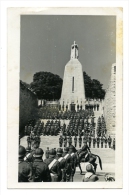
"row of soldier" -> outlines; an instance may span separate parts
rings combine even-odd
[[[40,118],[45,119],[56,119],[69,120],[75,118],[79,118],[77,117],[84,119],[87,117],[92,116],[94,114],[93,110],[84,110],[72,111],[66,110],[68,111],[59,111],[59,109],[58,108],[46,107],[48,106],[40,108],[39,113]]]
[[[88,137],[84,136],[83,139],[80,135],[79,137],[75,136],[73,139],[72,136],[64,136],[60,135],[59,140],[59,146],[62,147],[67,147],[67,145],[69,146],[73,144],[75,147],[76,149],[77,145],[78,145],[80,149],[83,144],[85,145],[86,143],[89,147],[90,149],[92,145],[94,149],[95,147],[96,149],[96,145],[98,149],[100,147],[103,148],[113,148],[115,151],[115,137],[112,141],[112,138],[109,136],[108,138],[104,137],[98,137],[94,138],[96,137],[86,136]]]
[[[90,118],[90,122],[87,120],[89,120],[88,116],[86,119],[71,119],[67,127],[66,127],[65,123],[61,128],[61,134],[64,136],[69,136],[69,135],[73,136],[77,135],[75,136],[84,136],[82,135],[86,136],[90,135],[91,136],[95,136],[95,128],[94,117],[92,117]]]
[[[61,182],[59,181],[66,182],[73,181],[74,175],[76,170],[77,160],[75,154],[74,156],[75,149],[72,145],[68,148],[69,147],[64,148],[64,152],[62,148],[58,148],[57,150],[54,148],[50,150],[48,147],[45,153],[45,159],[43,162],[43,156],[44,152],[43,152],[42,148],[39,148],[40,142],[36,140],[32,142],[31,147],[29,145],[26,149],[22,146],[19,146],[19,160],[18,181],[21,182]]]

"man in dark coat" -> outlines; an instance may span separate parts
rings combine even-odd
[[[18,182],[29,182],[31,180],[32,176],[32,167],[30,163],[26,161],[24,161],[24,159],[26,152],[25,148],[23,146],[19,146],[19,155],[18,170]]]
[[[62,180],[62,174],[60,164],[58,160],[56,158],[56,151],[55,149],[51,149],[50,151],[49,149],[49,158],[44,160],[44,161],[48,166],[50,171],[52,182],[58,182]]]
[[[37,148],[34,155],[33,170],[34,170],[33,181],[36,182],[50,182],[51,180],[50,171],[47,164],[43,162],[42,158],[44,153],[42,149],[41,148]]]

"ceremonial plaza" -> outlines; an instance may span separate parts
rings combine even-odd
[[[36,93],[32,89],[28,87],[20,80],[20,113],[19,136],[19,144],[25,147],[25,148],[32,147],[32,143],[31,138],[35,137],[39,137],[40,141],[39,147],[43,149],[44,153],[43,158],[44,160],[46,158],[45,153],[47,148],[56,150],[59,148],[63,149],[72,145],[77,149],[75,150],[80,150],[86,143],[90,149],[91,153],[97,155],[101,158],[102,164],[102,171],[100,168],[99,163],[97,158],[96,162],[97,166],[96,173],[100,179],[97,181],[105,181],[105,175],[110,174],[115,178],[115,149],[116,145],[115,140],[115,132],[116,106],[115,102],[116,70],[116,65],[115,63],[111,65],[111,73],[109,82],[108,87],[105,92],[105,96],[103,99],[99,98],[87,98],[87,94],[85,92],[84,80],[84,76],[82,66],[84,65],[79,62],[79,47],[74,40],[74,42],[71,46],[71,50],[70,59],[64,67],[64,74],[61,95],[60,99],[55,99],[51,100],[40,98],[38,98]],[[77,182],[82,181],[82,177],[85,173],[86,169],[86,162],[81,162],[82,174],[77,166],[73,181]]]

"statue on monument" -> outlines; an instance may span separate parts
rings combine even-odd
[[[78,46],[74,40],[74,43],[71,47],[71,59],[78,59],[79,58],[78,47]]]

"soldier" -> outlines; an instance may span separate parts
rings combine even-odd
[[[101,137],[101,148],[103,148],[104,139],[105,138]]]
[[[87,141],[86,140],[86,136],[84,136],[83,139],[83,144],[86,145]]]
[[[60,164],[55,158],[56,158],[56,150],[52,149],[50,150],[49,151],[49,158],[44,160],[44,162],[48,165],[50,172],[52,182],[58,182],[62,180],[62,174]]]
[[[105,138],[105,148],[107,148],[107,138]]]
[[[76,151],[75,147],[72,145],[69,147],[70,163],[72,169],[71,176],[71,181],[73,181],[73,178],[76,170],[77,162],[77,157],[75,153]]]
[[[81,149],[82,141],[82,137],[80,135],[78,141],[79,139],[79,146]]]
[[[112,140],[110,136],[109,135],[108,142],[109,148],[111,148],[111,144]]]
[[[75,134],[74,141],[74,145],[76,148],[77,144],[77,138]]]
[[[26,152],[25,148],[23,146],[19,146],[19,161],[18,165],[19,163],[18,174],[18,182],[29,182],[32,177],[32,168],[29,162],[24,161],[24,159]]]
[[[69,139],[69,146],[72,145],[72,138],[70,134]]]
[[[60,161],[60,167],[62,171],[62,181],[65,182],[66,180],[66,175],[65,171],[66,163],[66,159],[62,157],[63,151],[61,148],[58,148],[57,150],[56,161],[57,159],[59,163]]]
[[[89,148],[91,148],[91,143],[92,139],[90,135],[89,137]]]
[[[24,133],[26,137],[27,133],[28,130],[26,125],[25,128]]]
[[[95,148],[96,140],[94,136],[93,141],[93,148]]]
[[[37,148],[35,151],[34,157],[33,168],[34,172],[33,173],[33,181],[36,182],[50,182],[51,180],[50,172],[48,167],[46,163],[43,162],[42,158],[44,153],[42,149],[41,148]]]
[[[49,157],[49,147],[47,147],[47,149],[45,153],[45,156],[47,160]]]
[[[115,137],[113,140],[113,148],[115,151]]]
[[[62,137],[60,134],[59,141],[59,146],[62,147],[62,142],[63,144]]]
[[[101,138],[97,137],[97,148],[99,148],[100,139]]]
[[[64,140],[64,147],[67,147],[67,137],[65,135]]]

